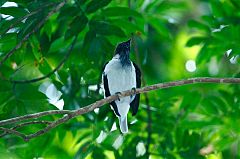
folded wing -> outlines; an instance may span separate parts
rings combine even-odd
[[[140,94],[136,94],[134,100],[130,103],[132,114],[133,116],[137,114],[139,105],[140,98]],[[135,69],[136,75],[136,82],[137,88],[140,88],[141,86],[141,72],[138,66],[133,62],[133,65]]]

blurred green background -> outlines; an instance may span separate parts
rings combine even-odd
[[[102,91],[100,87],[102,66],[113,57],[115,45],[132,37],[131,59],[137,63],[141,68],[145,85],[193,77],[239,77],[240,25],[240,0],[113,0],[67,0],[64,6],[45,21],[43,25],[33,33],[13,55],[0,66],[0,120],[36,112],[61,109],[74,110],[85,106],[103,98]],[[141,102],[138,114],[134,118],[129,113],[129,133],[123,136],[119,130],[118,120],[108,105],[104,106],[97,110],[80,116],[56,128],[44,135],[27,142],[13,135],[6,135],[0,139],[0,158],[25,159],[32,158],[57,159],[80,158],[95,159],[114,158],[118,159],[135,158],[168,159],[235,159],[240,158],[240,95],[240,85],[222,84],[197,84],[153,91],[141,96]],[[0,0],[0,61],[12,49],[37,27],[61,1],[57,0],[48,1],[42,0],[14,0],[8,1]],[[34,125],[18,129],[24,133],[29,134],[41,129],[45,125]],[[15,83],[45,76],[54,70],[61,62],[65,63],[50,76],[37,82]],[[57,120],[61,115],[43,117],[43,120]],[[76,43],[72,42],[76,36]],[[69,51],[70,46],[74,48]]]

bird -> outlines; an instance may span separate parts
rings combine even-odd
[[[140,88],[141,86],[141,72],[139,68],[136,63],[132,62],[130,59],[130,53],[131,39],[128,40],[117,45],[115,49],[113,58],[104,65],[102,71],[102,80],[105,98],[109,96],[117,94],[119,97],[119,93],[123,91],[130,90],[136,92],[136,88]],[[136,115],[138,111],[140,98],[140,94],[135,94],[135,95],[119,98],[116,100],[111,102],[110,105],[113,111],[118,118],[119,120],[120,130],[123,134],[128,132],[127,116],[130,108],[131,112],[134,117]]]

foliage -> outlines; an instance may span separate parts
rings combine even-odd
[[[101,68],[113,55],[115,45],[132,37],[133,43],[131,54],[131,59],[139,64],[144,75],[144,80],[147,85],[160,82],[192,77],[204,76],[215,77],[239,77],[239,66],[238,62],[240,47],[240,28],[239,24],[240,12],[240,5],[237,0],[197,0],[193,1],[181,0],[123,1],[99,0],[70,0],[59,11],[50,16],[40,29],[33,33],[13,55],[0,66],[0,120],[31,113],[55,109],[64,102],[64,109],[78,109],[103,98],[99,84],[101,80]],[[155,91],[148,94],[151,117],[150,121],[146,101],[146,96],[142,95],[140,109],[136,117],[132,117],[129,113],[129,134],[122,136],[118,129],[114,129],[115,125],[119,128],[117,119],[109,107],[105,106],[93,112],[80,116],[44,135],[27,142],[23,142],[20,138],[10,135],[0,138],[0,152],[2,158],[129,158],[145,158],[149,155],[153,158],[199,159],[204,158],[240,158],[239,137],[240,130],[239,126],[240,102],[239,95],[240,87],[236,85],[204,84],[198,84]],[[12,0],[18,7],[1,7],[0,12],[2,17],[0,23],[0,61],[5,56],[53,10],[62,1],[58,0],[47,1],[37,0]],[[57,67],[65,57],[64,65],[60,67],[57,71],[43,80],[34,83],[24,82],[18,85],[17,81],[29,80],[41,77],[48,74]],[[190,73],[184,66],[190,60],[195,60],[198,68]],[[42,127],[42,125],[34,125],[34,126],[21,128],[22,132],[30,133]],[[78,38],[69,56],[66,56],[72,44],[74,37]],[[151,141],[148,146],[149,124],[151,124]],[[45,120],[52,120],[60,117],[57,115],[43,118]],[[51,84],[51,89],[43,91],[39,88],[47,85],[46,90]],[[1,0],[0,5],[5,4],[6,0]]]

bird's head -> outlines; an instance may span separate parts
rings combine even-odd
[[[130,50],[130,45],[131,39],[127,40],[129,41],[123,42],[118,44],[115,50],[115,54],[117,55],[118,53],[120,61],[123,67],[125,66],[129,66],[131,64],[129,56]]]

